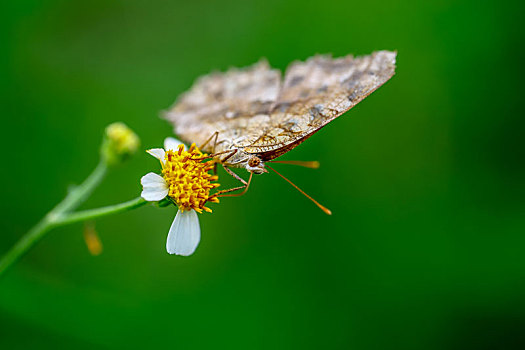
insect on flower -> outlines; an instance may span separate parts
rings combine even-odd
[[[211,190],[219,187],[219,183],[212,183],[219,178],[208,173],[213,167],[213,161],[202,162],[194,159],[205,159],[207,155],[202,153],[193,143],[188,150],[183,143],[173,138],[166,138],[164,149],[159,148],[147,150],[150,154],[159,159],[162,167],[162,176],[151,172],[140,178],[143,189],[141,196],[148,201],[160,201],[167,198],[175,204],[179,209],[169,231],[166,246],[168,253],[186,256],[193,254],[200,241],[200,227],[197,213],[212,212],[210,208],[206,207],[207,202],[219,203],[218,193],[210,194]]]
[[[290,65],[282,82],[280,71],[269,67],[268,63],[264,60],[252,66],[242,69],[233,68],[224,73],[215,73],[199,78],[190,90],[182,95],[165,115],[166,119],[173,123],[175,132],[183,141],[194,142],[224,167],[227,172],[241,182],[242,186],[220,192],[224,193],[242,189],[247,190],[253,175],[268,172],[267,168],[277,173],[310,199],[326,213],[331,214],[329,210],[307,195],[289,180],[269,166],[269,162],[301,165],[313,168],[318,166],[317,162],[274,161],[274,159],[295,148],[327,124],[350,109],[390,79],[395,73],[396,52],[379,51],[366,56],[358,57],[348,56],[334,59],[329,56],[316,55],[303,62],[295,62]],[[251,175],[246,182],[229,168],[245,168]]]

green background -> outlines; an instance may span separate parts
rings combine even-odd
[[[319,53],[366,54],[379,49],[398,49],[398,68],[393,80],[282,159],[319,160],[322,168],[312,170],[283,165],[275,167],[334,212],[328,217],[275,174],[257,176],[245,197],[225,199],[209,214],[201,215],[202,242],[193,257],[186,258],[167,255],[164,241],[176,209],[148,207],[98,220],[95,225],[105,247],[102,256],[91,256],[86,248],[80,224],[53,230],[0,281],[0,348],[217,348],[240,349],[296,348],[405,349],[509,349],[525,347],[525,202],[525,158],[523,104],[523,2],[489,1],[261,1],[43,1],[3,1],[1,11],[0,61],[2,132],[2,209],[0,253],[4,252],[66,194],[67,185],[81,182],[96,165],[102,132],[109,122],[124,121],[140,135],[143,149],[160,146],[172,128],[158,116],[199,76],[213,70],[248,65],[266,56],[274,67],[285,69],[289,62]],[[129,162],[111,172],[82,209],[112,204],[136,197],[140,192],[139,178],[145,173],[158,170],[158,162],[142,151]],[[236,183],[221,172],[223,186]]]

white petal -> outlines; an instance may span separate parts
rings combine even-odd
[[[171,150],[173,151],[178,150],[178,146],[181,144],[184,145],[184,150],[188,149],[187,148],[185,144],[179,140],[175,138],[171,137],[169,137],[165,139],[164,144],[164,149],[167,150]]]
[[[167,239],[166,248],[168,253],[186,256],[193,254],[200,241],[200,227],[197,213],[193,210],[189,210],[182,212],[179,210],[170,228]]]
[[[164,162],[165,158],[165,153],[164,149],[158,148],[155,148],[147,150],[147,154],[148,153],[158,159],[162,162]]]
[[[161,200],[166,197],[169,191],[168,186],[164,178],[154,173],[150,172],[141,178],[141,183],[143,187],[143,190],[141,194],[141,197],[148,201],[157,201]]]

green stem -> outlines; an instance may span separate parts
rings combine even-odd
[[[89,220],[104,216],[115,214],[137,208],[143,205],[149,203],[140,197],[139,197],[132,200],[122,203],[105,207],[87,210],[74,213],[68,214],[62,217],[58,217],[55,222],[53,226],[61,226],[65,225]]]
[[[101,161],[93,171],[84,182],[80,185],[74,188],[67,194],[66,198],[53,209],[48,215],[61,215],[67,212],[71,211],[75,209],[85,201],[93,191],[100,183],[104,177],[107,172],[107,166],[105,162]]]
[[[111,206],[74,213],[70,212],[83,203],[102,180],[107,171],[107,165],[101,161],[87,179],[80,185],[72,190],[65,198],[31,229],[4,255],[0,261],[0,277],[48,232],[55,227],[117,213],[136,208],[146,203],[143,199],[139,198],[123,203]]]
[[[0,261],[0,277],[5,273],[7,269],[11,266],[22,256],[39,240],[49,231],[52,227],[49,220],[47,216],[46,216],[31,229],[4,255]]]

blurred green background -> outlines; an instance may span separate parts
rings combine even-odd
[[[202,241],[194,256],[186,258],[167,255],[164,242],[176,209],[148,207],[96,221],[96,227],[104,245],[103,255],[91,256],[86,248],[80,224],[54,230],[0,280],[0,348],[217,348],[240,349],[294,348],[409,349],[524,349],[525,305],[525,157],[523,105],[524,54],[522,21],[524,2],[488,1],[239,1],[96,1],[5,1],[1,6],[0,62],[3,165],[1,175],[3,192],[0,249],[1,255],[64,196],[68,185],[82,181],[96,165],[103,128],[112,121],[124,121],[141,135],[143,149],[161,145],[172,128],[158,116],[199,76],[213,70],[248,65],[265,56],[277,69],[316,53],[367,54],[379,49],[398,50],[398,70],[393,79],[344,116],[334,122],[282,159],[319,160],[322,165],[317,171],[282,165],[277,168],[335,213],[329,218],[275,174],[258,176],[246,196],[224,200],[201,218]],[[82,209],[122,202],[140,194],[139,177],[159,167],[157,161],[143,152],[111,173]],[[220,183],[235,184],[223,172]]]

